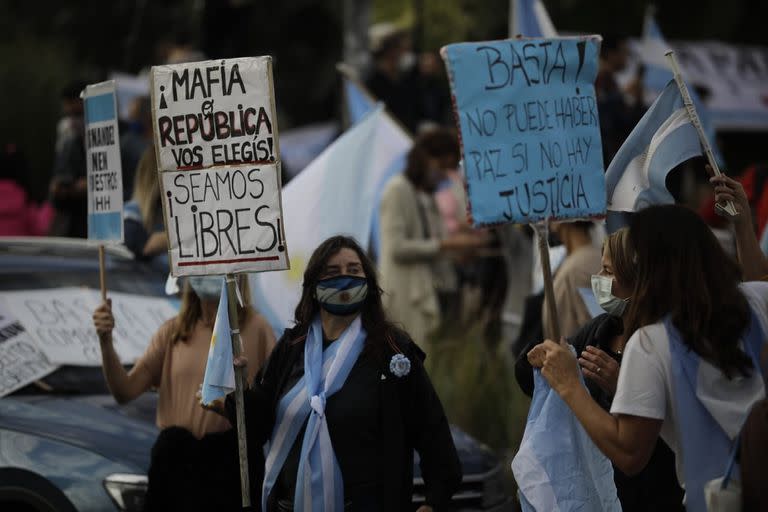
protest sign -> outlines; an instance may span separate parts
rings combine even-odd
[[[161,172],[165,200],[166,224],[169,236],[171,266],[173,275],[189,275],[220,274],[249,271],[280,270],[288,268],[288,259],[284,236],[281,202],[279,165],[275,164],[217,167],[198,171]]]
[[[155,141],[159,170],[185,170],[237,164],[260,164],[278,161],[279,152],[272,78],[272,58],[264,56],[158,66],[152,68],[152,98]]]
[[[123,188],[114,80],[87,86],[83,92],[85,123],[85,144],[87,171],[87,188],[88,238],[93,240],[121,242],[123,238]]]
[[[14,318],[4,305],[0,303],[0,398],[43,377],[56,369],[56,365],[52,365],[25,331],[24,327]]]
[[[153,111],[156,149],[169,247],[171,273],[175,276],[252,272],[287,269],[289,265],[285,241],[280,191],[280,167],[270,57],[256,57],[152,67]]]
[[[593,83],[596,77],[600,40],[598,36],[573,38],[523,39],[489,42],[455,44],[444,47],[441,52],[448,68],[461,141],[468,195],[474,224],[478,226],[508,222],[529,223],[550,219],[586,218],[605,214],[606,199],[602,151],[597,108]]]
[[[58,288],[54,289],[0,293],[12,316],[18,320],[51,363],[91,366],[99,366],[101,362],[98,338],[93,324],[92,313],[101,300],[97,291],[83,288]],[[122,364],[131,364],[144,352],[153,335],[162,324],[177,313],[175,307],[166,299],[111,292],[112,310],[115,317],[114,344]]]

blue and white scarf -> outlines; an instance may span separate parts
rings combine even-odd
[[[672,386],[673,398],[678,410],[678,434],[681,452],[676,455],[681,457],[685,483],[686,499],[686,510],[693,512],[703,512],[707,511],[704,495],[704,486],[708,481],[723,476],[732,452],[734,440],[723,428],[704,405],[697,394],[701,358],[685,345],[679,332],[668,316],[664,322],[669,337],[672,367]],[[756,313],[752,310],[750,324],[742,337],[743,349],[753,362],[755,372],[760,372],[759,355],[765,338]],[[749,411],[744,411],[743,422]]]
[[[318,316],[311,325],[305,343],[304,358],[305,374],[280,401],[278,405],[275,426],[271,436],[266,460],[262,499],[262,510],[267,510],[267,501],[288,455],[306,420],[307,425],[302,444],[293,509],[305,512],[327,512],[344,511],[344,490],[341,472],[332,445],[325,414],[325,403],[328,398],[341,389],[363,348],[366,337],[359,315],[336,340],[324,351],[322,324]]]

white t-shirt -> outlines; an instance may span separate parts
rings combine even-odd
[[[663,420],[660,435],[677,456],[679,449],[677,422],[678,413],[673,399],[670,343],[664,324],[660,322],[642,328],[632,335],[627,344],[623,355],[617,387],[611,408],[611,414],[623,414]],[[699,367],[697,395],[704,405],[732,439],[737,435],[752,405],[765,396],[765,387],[758,372],[754,372],[750,378],[736,377],[729,381],[714,365],[702,360]],[[768,282],[750,282],[740,286],[752,309],[757,314],[764,333],[768,333]],[[678,481],[684,482],[681,457],[676,457]]]

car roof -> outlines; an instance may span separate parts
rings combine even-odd
[[[52,255],[70,257],[92,257],[100,244],[100,242],[86,239],[57,237],[0,237],[0,253],[19,255]],[[121,244],[104,244],[106,254],[112,258],[127,261],[134,260],[134,256],[128,248]]]

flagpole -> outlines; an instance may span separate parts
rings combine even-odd
[[[548,239],[549,231],[547,222],[540,222],[542,223],[531,224],[538,237],[539,249],[539,253],[544,283],[545,301],[547,303],[553,331],[552,332],[555,342],[559,343],[561,336],[556,304],[555,300],[550,260]]]
[[[665,53],[671,65],[675,81],[680,91],[690,120],[697,132],[701,144],[709,164],[716,176],[722,175],[716,160],[712,151],[711,146],[702,126],[697,112],[690,95],[686,84],[683,78],[674,53],[671,49]],[[736,216],[738,213],[732,201],[727,201],[725,208],[716,204],[717,207],[728,213],[731,216]]]
[[[246,432],[244,402],[244,390],[246,379],[244,367],[234,367],[235,375],[235,394],[237,429],[242,501],[243,508],[249,508],[251,505]],[[238,312],[238,295],[236,277],[232,274],[227,274],[226,278],[228,305],[228,314],[231,332],[231,340],[234,359],[240,357],[242,350]]]

